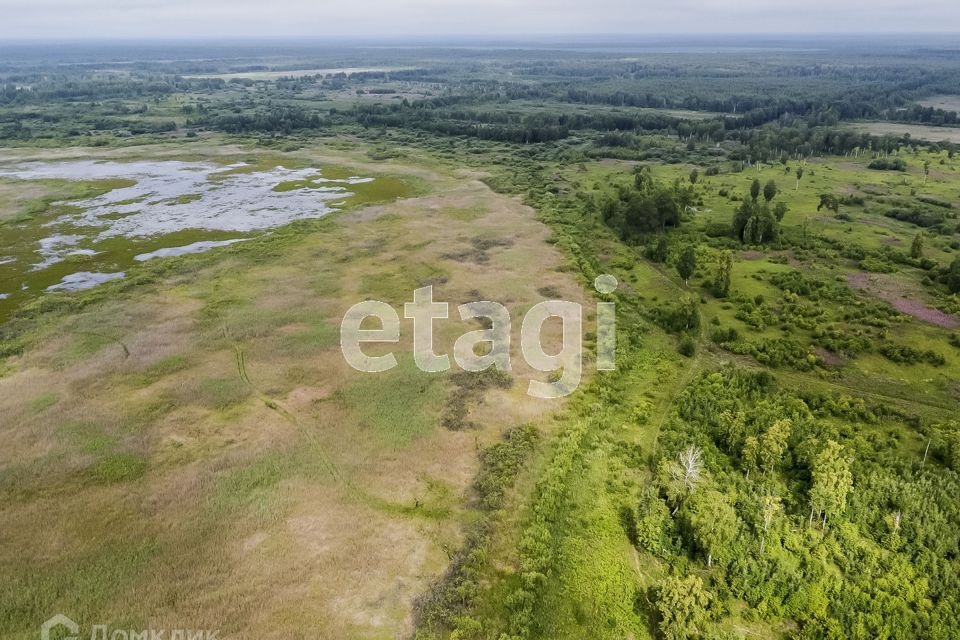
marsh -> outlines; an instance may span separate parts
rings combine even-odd
[[[139,261],[205,251],[231,244],[296,220],[322,217],[337,209],[352,194],[351,187],[375,179],[356,176],[327,178],[319,168],[258,167],[241,162],[226,164],[172,160],[138,160],[130,162],[78,160],[63,162],[27,162],[0,167],[0,176],[17,184],[49,185],[66,182],[100,187],[98,195],[51,201],[44,212],[12,221],[0,242],[0,317],[6,316],[31,295],[46,291],[85,289],[124,276],[124,270]]]

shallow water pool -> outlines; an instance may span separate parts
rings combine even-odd
[[[321,217],[337,209],[352,194],[351,186],[375,180],[361,176],[327,179],[320,168],[291,169],[279,165],[265,170],[240,163],[229,165],[171,160],[122,162],[84,160],[63,162],[34,162],[0,166],[0,180],[17,181],[125,181],[99,196],[53,202],[44,214],[18,219],[0,227],[0,323],[31,297],[52,291],[79,290],[122,277],[131,265],[149,260],[201,252],[236,243],[295,220]]]

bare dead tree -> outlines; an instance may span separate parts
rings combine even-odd
[[[682,494],[690,495],[702,479],[704,467],[701,448],[692,445],[678,455],[678,463],[672,465],[671,472],[672,479],[680,488]],[[679,501],[673,510],[672,514],[676,514],[680,506]]]

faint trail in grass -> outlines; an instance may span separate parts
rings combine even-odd
[[[130,356],[130,352],[126,344],[120,339],[96,332],[88,331],[74,331],[74,335],[86,335],[99,338],[119,345],[123,351],[125,359]]]
[[[709,356],[702,348],[706,341],[704,334],[704,323],[698,306],[697,313],[699,318],[697,340],[697,354],[690,366],[687,373],[675,383],[672,392],[661,410],[661,414],[653,436],[653,452],[657,451],[659,434],[678,396],[689,384],[700,371],[704,362]],[[692,293],[687,285],[683,285],[667,274],[654,262],[639,257],[645,264],[664,281],[681,293]]]
[[[689,369],[687,374],[677,381],[670,395],[662,409],[660,419],[657,424],[653,439],[653,452],[656,453],[658,445],[659,435],[666,420],[676,400],[679,395],[699,372],[701,367],[704,356],[697,356]]]
[[[379,511],[413,517],[428,518],[440,518],[449,516],[449,509],[445,507],[432,507],[417,501],[412,505],[405,503],[391,501],[367,492],[348,479],[312,429],[307,428],[296,414],[288,409],[278,400],[260,391],[249,378],[243,347],[231,338],[228,325],[222,320],[222,326],[225,338],[233,343],[238,375],[241,381],[248,385],[256,397],[268,408],[275,412],[296,428],[303,438],[309,442],[310,450],[317,455],[321,466],[345,492],[359,502]]]
[[[234,345],[236,356],[238,371],[240,379],[249,386],[253,387],[246,370],[246,366],[245,362],[244,353],[241,347],[237,344]]]
[[[344,483],[343,475],[337,465],[309,429],[304,428],[297,416],[282,405],[282,403],[259,390],[252,382],[248,374],[243,347],[232,338],[228,324],[223,316],[218,314],[225,339],[231,342],[234,350],[237,369],[239,379],[248,386],[261,402],[268,408],[274,411],[291,424],[295,426],[302,436],[311,441],[312,449],[317,452],[322,466],[337,483]]]

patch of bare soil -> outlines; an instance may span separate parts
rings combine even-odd
[[[469,260],[477,264],[487,264],[490,260],[489,250],[500,247],[509,247],[513,245],[513,241],[509,239],[500,239],[474,238],[471,242],[471,248],[465,250],[443,254],[443,258],[460,262]]]
[[[858,272],[847,276],[848,285],[856,290],[866,291],[888,303],[899,312],[913,317],[924,322],[948,329],[953,329],[960,326],[960,321],[954,316],[928,306],[920,302],[905,297],[902,285],[891,279],[880,274],[873,274]]]
[[[781,251],[771,251],[767,252],[754,250],[745,250],[738,254],[739,259],[747,261],[754,261],[766,258],[776,262],[781,262],[785,260],[787,264],[796,267],[801,263],[797,260],[792,251],[787,250]]]
[[[814,352],[826,365],[835,367],[844,364],[844,359],[840,356],[823,348],[817,347]]]

